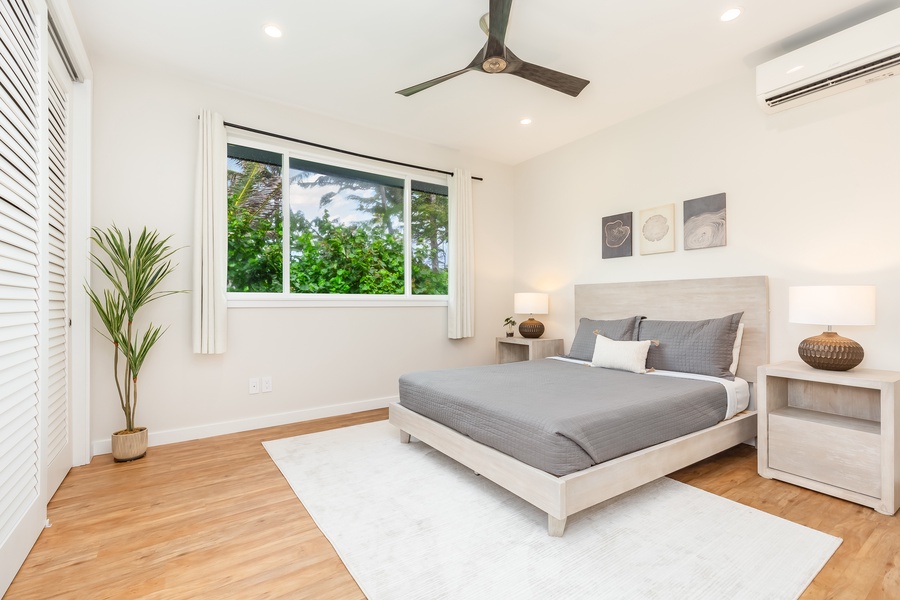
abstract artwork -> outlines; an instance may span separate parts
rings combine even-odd
[[[725,192],[713,195],[684,201],[684,250],[718,247],[726,245],[726,197]]]
[[[674,204],[665,205],[640,211],[640,250],[642,255],[670,252],[675,251]]]
[[[603,244],[602,255],[602,259],[632,256],[632,213],[628,212],[602,218],[602,238]]]

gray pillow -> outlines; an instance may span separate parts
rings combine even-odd
[[[625,341],[637,341],[638,324],[643,317],[636,316],[617,320],[594,320],[586,318],[581,319],[569,353],[568,358],[588,361],[592,360],[596,341],[595,330],[599,330],[600,334],[612,340]]]
[[[638,340],[659,340],[659,346],[651,346],[647,359],[647,367],[662,370],[693,373],[718,377],[733,380],[735,375],[729,370],[733,360],[733,347],[737,331],[743,312],[739,312],[722,318],[694,321],[675,321],[645,320],[640,323]]]

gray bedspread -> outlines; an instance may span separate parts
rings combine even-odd
[[[715,425],[724,418],[726,411],[726,390],[719,383],[654,375],[642,375],[547,359],[496,365],[411,373],[400,377],[400,405],[458,431],[532,466],[557,476],[562,476],[623,455]]]

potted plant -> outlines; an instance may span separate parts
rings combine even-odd
[[[94,226],[91,239],[100,252],[90,252],[91,262],[105,277],[110,285],[99,293],[86,284],[85,289],[106,331],[97,330],[114,345],[113,372],[120,403],[125,416],[125,428],[112,434],[112,453],[116,463],[134,460],[144,457],[148,445],[147,428],[134,426],[135,413],[138,401],[138,379],[143,364],[150,350],[165,331],[149,322],[142,334],[134,321],[140,309],[155,300],[180,291],[157,291],[158,286],[175,268],[170,259],[177,250],[167,245],[171,236],[161,239],[157,231],[149,231],[145,227],[133,245],[131,230],[125,234],[113,225],[105,231]]]
[[[517,324],[516,323],[512,316],[508,316],[504,321],[503,325],[507,328],[506,337],[514,337],[513,327]]]

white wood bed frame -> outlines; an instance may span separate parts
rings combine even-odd
[[[568,516],[661,477],[755,437],[757,433],[756,403],[752,401],[750,409],[707,429],[626,455],[562,477],[557,477],[528,465],[395,403],[389,406],[389,421],[401,430],[401,442],[408,443],[413,436],[496,483],[547,513],[549,535],[562,537]],[[641,314],[651,319],[692,320],[719,317],[743,310],[744,333],[737,375],[755,384],[758,366],[768,363],[768,289],[766,276],[583,285],[575,285],[575,326],[581,318],[614,319]]]

